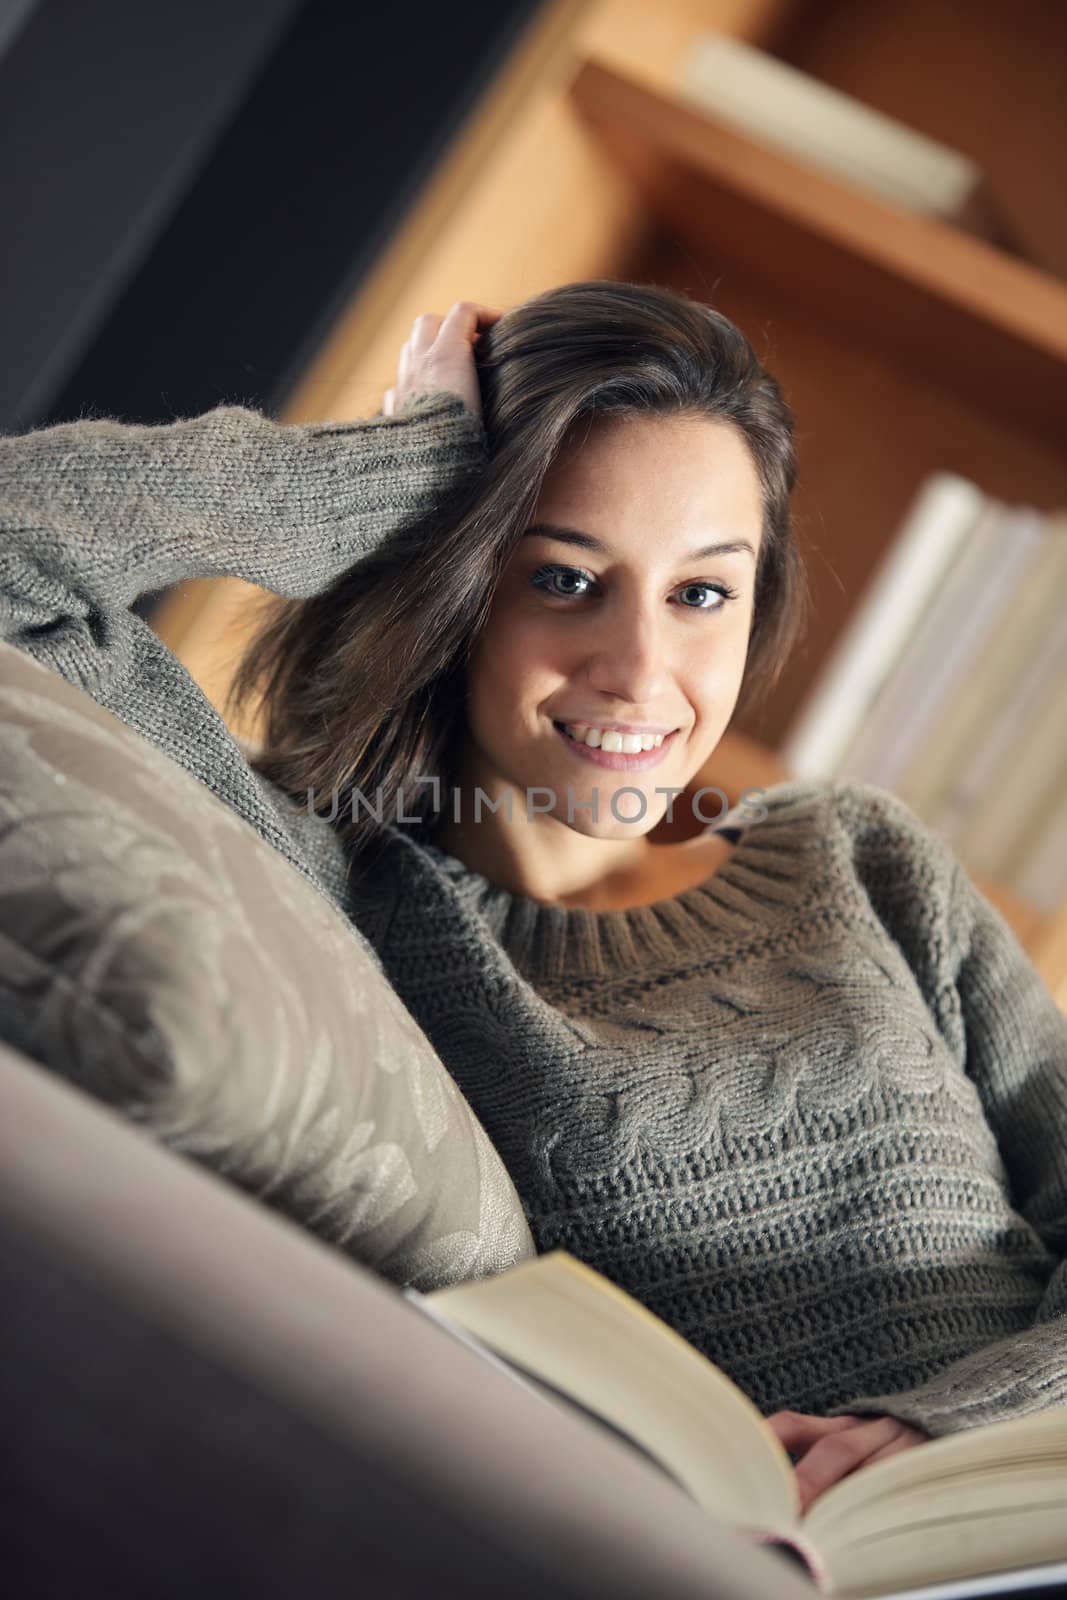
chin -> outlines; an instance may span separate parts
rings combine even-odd
[[[577,818],[572,822],[568,822],[564,811],[559,819],[573,831],[585,837],[607,843],[631,842],[648,835],[658,824],[660,818],[647,815],[642,819],[631,823],[619,822],[613,817],[608,823],[595,823],[589,818]]]
[[[591,839],[597,839],[607,843],[629,842],[645,837],[654,831],[666,815],[666,800],[657,796],[655,807],[648,805],[643,816],[629,821],[617,818],[611,810],[611,794],[601,790],[598,819],[594,821],[589,810],[576,810],[573,819],[568,819],[565,801],[551,814],[573,831]],[[580,798],[576,796],[575,806],[580,805]]]

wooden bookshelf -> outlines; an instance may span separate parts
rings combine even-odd
[[[759,143],[683,102],[668,90],[653,90],[631,75],[596,60],[586,60],[576,73],[570,92],[578,112],[625,169],[653,215],[701,263],[715,263],[716,272],[736,281],[757,277],[767,312],[787,300],[816,326],[906,371],[912,378],[950,387],[966,406],[991,406],[1008,424],[1047,438],[1053,448],[1067,445],[1067,284],[944,223],[906,213]]]
[[[545,4],[479,108],[459,133],[310,368],[284,415],[294,421],[364,416],[376,413],[415,315],[466,297],[505,307],[560,281],[599,276],[666,283],[714,304],[739,324],[781,382],[797,416],[800,477],[794,507],[815,601],[809,637],[764,708],[739,707],[731,732],[698,780],[734,791],[767,783],[782,768],[776,751],[925,475],[940,469],[957,471],[997,498],[1049,510],[1067,504],[1067,246],[1057,151],[1067,145],[1067,100],[1062,94],[1067,12],[1056,0],[965,10],[947,0],[684,0],[556,0]],[[699,34],[712,28],[734,34],[977,159],[1029,260],[945,224],[910,215],[729,128],[693,106],[677,89],[679,63]],[[249,586],[213,579],[169,595],[153,623],[218,706],[240,647]],[[1008,918],[1061,1002],[1067,1005],[1067,909],[1049,918],[996,884],[978,884]]]

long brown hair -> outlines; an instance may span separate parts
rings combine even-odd
[[[793,416],[776,382],[739,328],[717,310],[665,287],[592,279],[552,288],[509,310],[482,334],[474,349],[489,450],[487,464],[430,511],[406,523],[324,592],[298,601],[270,596],[230,688],[227,715],[255,702],[264,716],[262,749],[251,763],[300,805],[328,816],[356,852],[368,846],[379,831],[378,815],[416,817],[415,836],[430,837],[437,817],[431,774],[448,795],[464,732],[465,672],[472,645],[488,617],[496,583],[533,513],[544,479],[577,425],[610,416],[696,415],[736,426],[749,447],[761,483],[764,515],[748,651],[739,705],[748,708],[772,689],[807,623],[808,589],[793,533],[789,498],[796,480]]]

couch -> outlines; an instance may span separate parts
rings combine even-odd
[[[0,1287],[6,1322],[0,1491],[0,1585],[7,1596],[316,1596],[634,1596],[801,1600],[813,1587],[775,1551],[757,1548],[708,1516],[652,1464],[578,1410],[523,1380],[430,1318],[413,1293],[504,1270],[534,1251],[519,1199],[482,1126],[386,979],[370,947],[314,886],[191,776],[36,659],[0,643]]]

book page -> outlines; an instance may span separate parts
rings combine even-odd
[[[1067,1408],[1058,1408],[942,1437],[857,1471],[817,1498],[802,1523],[826,1563],[836,1592],[858,1597],[1067,1559]]]
[[[1010,1596],[1011,1600],[1036,1590],[1040,1591],[1035,1600],[1051,1600],[1062,1592],[1067,1593],[1067,1563],[1057,1562],[1023,1569],[1013,1569],[983,1578],[973,1578],[903,1591],[896,1590],[882,1600],[983,1600],[987,1597]]]
[[[428,1300],[492,1348],[567,1393],[629,1435],[666,1466],[708,1512],[739,1527],[787,1533],[795,1527],[799,1498],[790,1458],[747,1396],[710,1362],[645,1307],[564,1251],[553,1251],[492,1278],[433,1292]]]

